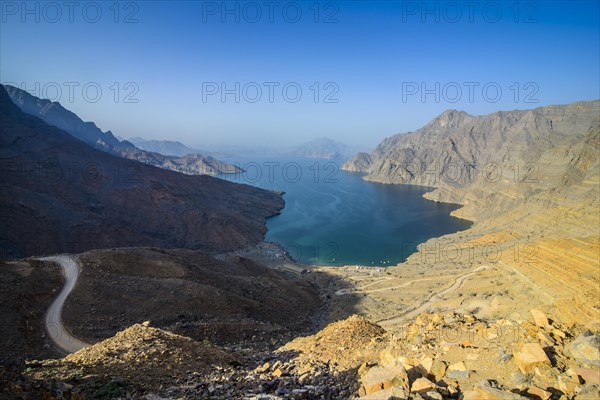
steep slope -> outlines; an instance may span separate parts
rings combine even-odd
[[[475,192],[482,191],[476,198],[481,201],[486,195],[509,191],[492,200],[495,207],[509,208],[514,205],[513,198],[522,199],[540,191],[563,189],[579,184],[588,172],[593,173],[598,156],[590,154],[589,146],[582,144],[595,142],[593,130],[600,120],[600,101],[576,103],[564,106],[549,106],[527,111],[498,112],[493,114],[477,117],[455,110],[446,111],[422,128],[414,132],[396,135],[384,140],[370,155],[370,161],[361,153],[345,164],[342,169],[367,173],[367,180],[391,183],[403,183],[443,188],[429,196],[438,200],[470,204]],[[588,160],[587,164],[570,165],[581,156]],[[468,214],[473,218],[482,217],[480,206],[477,213]],[[507,205],[501,205],[507,196],[511,198]]]
[[[165,155],[160,152],[141,150],[128,141],[119,141],[111,131],[103,132],[92,122],[84,122],[77,115],[61,106],[60,103],[38,98],[25,91],[9,85],[4,85],[4,87],[15,104],[25,113],[38,117],[47,123],[69,133],[78,139],[99,150],[154,166],[190,175],[216,175],[222,173],[231,173],[242,172],[241,168],[196,153],[183,157],[175,155]]]
[[[598,256],[600,245],[600,218],[598,211],[600,200],[600,100],[559,106],[549,106],[527,111],[510,111],[475,117],[459,111],[447,111],[417,131],[393,136],[384,140],[370,156],[372,163],[366,163],[362,154],[345,164],[344,169],[367,173],[365,180],[430,186],[436,189],[424,196],[430,200],[463,204],[463,208],[453,211],[454,215],[476,221],[468,231],[432,240],[422,245],[422,249],[467,248],[471,254],[487,254],[491,248],[497,257],[461,257],[458,262],[438,257],[433,265],[427,261],[426,251],[410,256],[404,267],[413,266],[430,269],[470,268],[492,263],[511,274],[518,274],[539,300],[564,324],[584,323],[600,318],[600,305],[591,300],[600,297],[600,260]]]
[[[219,259],[202,252],[179,249],[126,248],[128,249],[96,250],[77,256],[81,267],[81,275],[78,283],[66,302],[63,321],[74,335],[91,343],[112,336],[118,331],[138,322],[149,320],[156,326],[200,340],[208,339],[213,343],[263,342],[281,335],[296,334],[311,327],[321,303],[316,289],[300,276],[289,276],[246,258],[235,256]]]
[[[262,240],[265,230],[264,219],[276,213],[283,207],[283,201],[278,194],[205,176],[189,176],[149,166],[96,150],[65,132],[21,111],[12,101],[4,89],[0,87],[0,159],[2,163],[2,192],[0,196],[2,231],[0,235],[0,248],[5,256],[12,257],[63,252],[79,252],[96,248],[145,245],[216,250],[235,249]]]
[[[350,160],[343,164],[343,169],[350,172],[363,172],[368,171],[372,164],[371,155],[367,153],[361,152],[356,155]]]

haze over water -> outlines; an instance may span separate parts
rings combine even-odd
[[[338,167],[341,163],[317,159],[262,159],[242,160],[227,160],[245,169],[246,173],[221,176],[227,180],[285,192],[285,206],[280,215],[268,218],[266,240],[282,244],[294,259],[307,264],[383,266],[392,265],[403,261],[416,250],[416,246],[431,238],[466,229],[472,224],[468,221],[451,217],[450,212],[460,207],[452,204],[438,203],[424,199],[422,195],[430,189],[407,185],[389,185],[365,181],[359,174],[342,171]]]

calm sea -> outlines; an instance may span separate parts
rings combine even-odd
[[[227,180],[285,192],[284,199],[286,204],[281,214],[268,219],[266,240],[279,243],[284,246],[295,260],[308,264],[381,266],[392,265],[403,261],[416,250],[417,245],[429,239],[469,228],[472,222],[452,217],[448,214],[460,206],[426,200],[422,196],[428,189],[418,186],[381,184],[363,180],[361,175],[340,170],[341,162],[317,159],[237,159],[227,159],[226,161],[243,167],[247,172],[221,176]]]

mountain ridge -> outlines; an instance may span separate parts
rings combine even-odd
[[[566,324],[580,323],[600,318],[600,307],[588,300],[598,296],[597,275],[599,260],[588,255],[600,246],[600,217],[597,212],[600,198],[600,100],[542,107],[531,110],[503,111],[477,117],[451,111],[444,112],[417,131],[394,135],[383,140],[371,154],[357,156],[342,166],[345,170],[363,173],[368,181],[426,186],[432,189],[423,196],[430,200],[463,205],[451,214],[475,222],[467,231],[433,239],[421,245],[419,251],[407,259],[402,268],[426,266],[426,249],[454,246],[484,252],[491,246],[499,253],[494,262],[520,274],[540,292],[540,301],[555,310],[556,318]],[[460,262],[462,267],[477,267],[490,261],[485,257],[469,258]],[[530,257],[518,256],[515,249],[528,248]],[[439,268],[449,268],[455,263],[442,259]],[[576,275],[570,268],[577,265]]]
[[[212,156],[211,152],[191,148],[179,141],[171,140],[151,140],[140,137],[135,137],[127,140],[140,149],[147,151],[159,153],[164,155],[181,157],[193,154],[201,154],[207,156]]]
[[[244,247],[261,241],[266,230],[265,219],[279,212],[284,205],[280,194],[207,176],[184,175],[123,158],[93,148],[66,132],[19,110],[2,86],[0,90],[1,122],[0,120],[2,173],[1,219],[3,228],[0,238],[0,249],[6,258],[17,258],[32,255],[77,252],[98,248],[145,245],[223,251]]]
[[[223,173],[236,173],[243,172],[240,168],[197,153],[182,157],[174,155],[165,155],[158,152],[147,151],[139,148],[129,141],[125,140],[120,140],[110,131],[103,132],[94,122],[84,122],[73,112],[63,107],[60,103],[38,98],[25,91],[10,85],[3,85],[13,102],[25,113],[39,117],[47,123],[69,133],[76,138],[99,150],[125,158],[141,162],[161,168],[178,172],[189,175],[217,175]]]

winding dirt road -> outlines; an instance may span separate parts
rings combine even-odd
[[[366,288],[380,283],[386,280],[394,279],[392,278],[383,278],[374,282],[368,284],[359,288],[341,289],[335,292],[336,295],[345,295],[361,293],[370,293],[381,292],[410,286],[418,282],[439,279],[439,277],[433,277],[429,278],[425,278],[413,280],[399,285],[388,287],[379,288],[377,289],[365,290]]]
[[[46,329],[50,337],[59,348],[68,353],[72,353],[91,345],[72,336],[66,329],[63,324],[61,316],[64,303],[66,299],[76,284],[79,276],[79,266],[73,257],[66,255],[48,256],[40,259],[42,261],[46,261],[58,263],[62,268],[65,281],[64,287],[47,311],[45,321]]]
[[[440,291],[433,293],[429,296],[418,306],[398,315],[385,319],[377,321],[379,325],[384,326],[396,324],[419,314],[426,310],[431,304],[442,296],[451,292],[459,288],[467,278],[481,271],[488,269],[488,266],[480,266],[467,273],[456,277],[452,285]],[[404,286],[406,286],[418,281],[428,280],[431,278],[425,278],[408,282],[402,285],[392,287],[373,290],[364,292],[370,292],[388,290]],[[341,294],[349,294],[347,293],[338,293]]]

